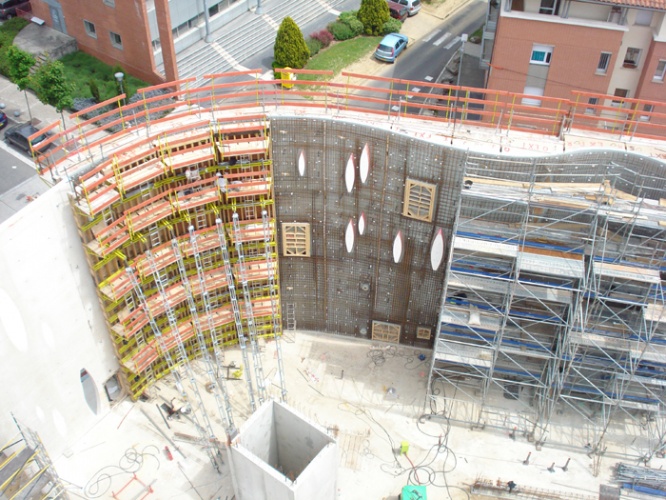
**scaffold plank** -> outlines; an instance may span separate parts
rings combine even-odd
[[[573,278],[583,278],[585,271],[584,262],[581,260],[550,256],[525,252],[520,252],[520,257],[518,260],[518,266],[520,271],[525,271],[552,276],[559,276]]]
[[[491,349],[480,347],[460,344],[452,342],[438,342],[435,356],[437,360],[444,361],[448,361],[461,364],[489,368],[492,366],[493,352]]]
[[[613,278],[618,278],[654,284],[658,284],[661,283],[660,271],[656,270],[636,267],[625,265],[614,264],[603,262],[593,261],[593,271],[595,275]]]
[[[454,239],[454,248],[457,250],[463,250],[473,252],[478,252],[514,258],[518,255],[518,247],[517,245],[471,238],[455,236]]]

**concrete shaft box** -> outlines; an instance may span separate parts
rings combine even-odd
[[[237,500],[332,500],[336,499],[338,458],[337,443],[323,429],[310,422],[283,403],[269,401],[262,405],[241,428],[239,434],[232,440],[229,452],[232,475]]]

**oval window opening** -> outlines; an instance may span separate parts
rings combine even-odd
[[[353,152],[349,158],[347,164],[345,174],[345,182],[347,190],[350,194],[354,186],[355,178],[355,170],[354,157]]]
[[[431,247],[431,265],[433,270],[437,271],[441,264],[443,260],[444,252],[444,247],[443,234],[442,229],[439,229],[436,234],[433,240]]]
[[[359,166],[361,183],[365,184],[367,180],[369,172],[370,167],[369,160],[369,145],[366,143],[364,146],[361,154]]]
[[[358,223],[358,229],[359,235],[363,235],[365,231],[366,225],[366,221],[365,214],[361,212]]]
[[[350,219],[346,229],[345,236],[345,242],[346,248],[348,253],[351,253],[354,244],[355,234],[354,236],[355,230],[354,225],[352,220]]]
[[[400,230],[394,239],[393,246],[393,257],[395,263],[400,263],[403,256],[404,249],[402,232]]]
[[[304,151],[300,150],[298,158],[298,173],[302,178],[305,174],[305,158]]]
[[[88,372],[83,368],[80,372],[80,379],[83,390],[84,395],[86,402],[93,413],[97,415],[98,409],[98,402],[97,391],[95,386],[94,381]]]

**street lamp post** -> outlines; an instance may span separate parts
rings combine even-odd
[[[124,95],[124,89],[123,85],[124,73],[122,72],[116,72],[114,75],[119,84],[120,93]],[[126,104],[126,98],[125,97],[122,104]]]

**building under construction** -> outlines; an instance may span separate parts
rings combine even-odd
[[[662,273],[666,249],[666,207],[662,201],[666,163],[655,156],[666,135],[659,108],[649,126],[611,104],[597,106],[607,118],[592,125],[586,114],[583,133],[576,132],[576,98],[546,109],[519,104],[515,96],[491,92],[479,99],[445,85],[395,81],[387,91],[375,87],[373,98],[353,96],[354,86],[320,82],[287,90],[270,82],[227,79],[235,75],[209,75],[210,86],[192,86],[185,80],[166,99],[145,99],[94,118],[77,117],[80,125],[65,131],[51,125],[53,148],[34,154],[43,177],[59,180],[59,207],[66,198],[72,226],[49,237],[67,247],[79,237],[89,272],[81,285],[62,284],[62,305],[78,323],[82,305],[66,302],[73,288],[96,290],[97,304],[85,306],[92,335],[105,345],[103,367],[80,374],[87,403],[97,415],[80,425],[89,425],[126,395],[133,401],[159,400],[164,380],[173,381],[173,396],[190,405],[189,417],[214,470],[223,470],[225,441],[234,449],[242,444],[261,458],[260,445],[238,429],[247,416],[263,406],[259,435],[274,421],[278,445],[263,459],[287,464],[279,474],[292,488],[285,498],[302,498],[308,480],[335,492],[335,481],[321,481],[331,466],[331,442],[313,431],[311,439],[283,449],[280,440],[293,441],[302,423],[282,406],[285,401],[303,409],[302,393],[290,391],[289,371],[298,370],[310,385],[330,374],[283,355],[284,339],[298,329],[343,335],[380,348],[381,359],[370,355],[375,368],[399,348],[422,351],[421,384],[412,407],[430,419],[495,430],[537,445],[564,442],[599,457],[615,439],[631,441],[621,452],[648,462],[664,456],[666,359]],[[319,472],[298,480],[290,470],[307,471],[307,464],[293,462],[314,440],[317,453],[306,454]],[[562,438],[562,428],[574,421],[586,430],[584,436]],[[520,140],[550,154],[534,156],[517,146]],[[240,355],[236,378],[228,375],[232,353]],[[18,276],[12,280],[13,296],[26,294]],[[353,368],[335,365],[339,383]],[[55,449],[64,449],[62,432],[50,439]],[[395,386],[386,381],[381,390],[390,397]],[[599,148],[584,148],[592,133]],[[635,154],[615,147],[630,144]],[[277,400],[265,417],[267,401]]]

